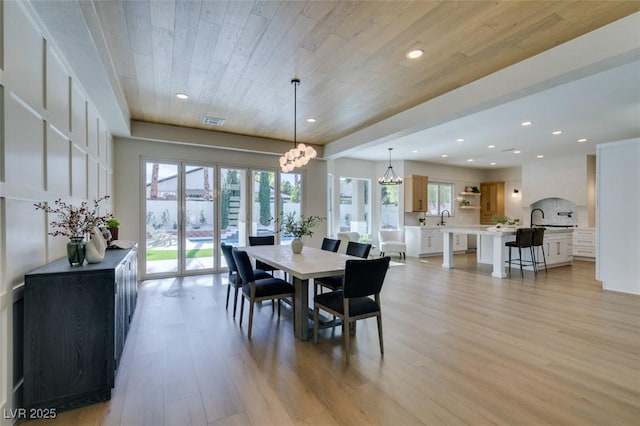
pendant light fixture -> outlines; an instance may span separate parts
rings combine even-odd
[[[398,177],[394,171],[391,164],[391,152],[394,148],[388,148],[389,152],[389,165],[386,170],[385,175],[377,180],[380,185],[398,185],[403,183],[402,178]]]
[[[311,159],[315,158],[317,154],[314,148],[301,143],[296,145],[297,139],[297,88],[300,84],[300,80],[296,78],[290,80],[294,87],[294,139],[293,143],[294,147],[278,159],[282,172],[286,173],[303,166],[307,164]]]

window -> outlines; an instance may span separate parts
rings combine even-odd
[[[452,216],[453,214],[454,185],[450,183],[428,182],[428,216],[439,216],[443,210],[447,210]]]
[[[370,182],[368,179],[348,178],[340,177],[340,231],[354,231],[359,233],[361,237],[365,235],[370,236],[370,221],[369,223],[370,211],[369,195]]]
[[[384,185],[380,187],[381,189],[381,200],[380,223],[380,229],[398,229],[399,219],[399,208],[398,191],[401,186],[397,185]]]

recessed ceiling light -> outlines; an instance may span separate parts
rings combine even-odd
[[[310,123],[315,123],[317,120],[314,118],[309,118],[305,120],[307,121],[305,122]]]
[[[446,158],[449,156],[446,154],[442,154],[441,156],[442,158]]]
[[[472,162],[475,160],[473,159],[467,159],[467,162]]]
[[[576,141],[581,143],[583,142],[585,142],[588,140],[585,138],[581,138],[583,139],[579,139]]]
[[[544,155],[537,155],[536,159],[537,158],[540,159],[544,157]]]
[[[515,154],[519,154],[522,152],[519,150],[514,150],[513,153]]]
[[[416,59],[420,57],[424,54],[424,51],[420,49],[416,49],[409,51],[406,55],[406,57],[409,59]]]
[[[413,150],[410,152],[415,153],[419,152],[417,151],[419,150]]]
[[[525,121],[521,123],[521,126],[528,126],[532,125],[532,122],[530,121]]]
[[[176,95],[175,96],[180,99],[188,99],[188,95],[184,93],[176,93]]]
[[[458,142],[464,142],[464,138],[459,138],[455,140]]]
[[[555,130],[557,131],[553,131],[552,134],[554,135],[558,135],[562,134],[562,131],[560,130]]]
[[[491,149],[495,148],[496,146],[492,144],[493,145],[488,145],[488,148]]]
[[[488,163],[491,165],[496,165],[496,162],[490,162],[492,163]]]

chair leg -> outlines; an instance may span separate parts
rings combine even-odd
[[[244,296],[242,296],[240,302],[241,304],[240,308],[240,312],[239,325],[242,326],[242,322],[244,306]]]
[[[251,339],[252,331],[252,325],[253,319],[254,307],[255,301],[253,300],[251,300],[249,305],[250,309],[249,313],[248,338]]]
[[[281,300],[279,299],[277,300],[278,312],[278,318],[280,318],[281,314]]]
[[[513,248],[509,247],[509,255],[508,266],[509,264],[508,270],[508,274],[510,278],[511,273],[511,269],[512,255],[512,249]]]
[[[383,335],[381,314],[378,314],[377,317],[378,333],[379,337],[380,351],[381,355],[385,355],[384,354]]]
[[[234,319],[236,315],[237,301],[238,297],[239,289],[240,288],[236,287],[234,293],[234,304],[233,313],[233,317]]]
[[[230,294],[231,284],[229,283],[227,287],[226,302],[225,309],[228,310],[228,306]]]

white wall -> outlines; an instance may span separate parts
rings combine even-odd
[[[640,198],[636,196],[640,182],[640,138],[601,145],[597,146],[597,202],[596,215],[597,235],[596,278],[602,282],[604,289],[636,294],[640,294],[640,276],[638,272],[638,262],[640,258],[640,222],[637,215],[640,210]]]
[[[14,376],[13,356],[14,344],[21,342],[21,323],[24,274],[55,259],[65,256],[66,239],[47,236],[49,218],[40,210],[36,211],[33,204],[40,201],[54,201],[57,197],[74,204],[109,193],[112,179],[109,158],[112,142],[104,123],[48,35],[30,16],[21,3],[6,0],[0,4],[0,79],[0,179],[0,363],[0,414],[0,425],[12,424],[13,419],[8,419],[9,408],[20,407],[21,384],[21,370]],[[18,356],[23,356],[20,344],[15,346]]]

